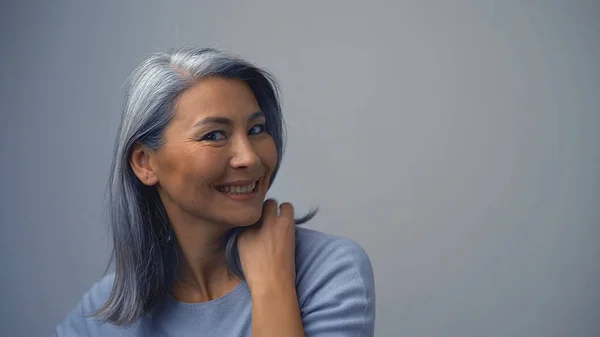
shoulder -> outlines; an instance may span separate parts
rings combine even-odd
[[[345,237],[333,235],[318,231],[300,227],[296,231],[296,245],[297,267],[304,270],[328,269],[335,266],[339,268],[351,270],[359,275],[368,277],[372,275],[372,267],[370,259],[365,250],[355,241]]]
[[[107,300],[111,292],[114,281],[115,275],[114,273],[110,273],[103,277],[97,282],[84,294],[82,304],[84,304],[85,309],[92,313],[99,309],[102,304]]]
[[[323,333],[335,331],[348,336],[372,336],[374,332],[375,310],[375,289],[373,268],[369,257],[365,250],[355,241],[344,237],[332,235],[317,231],[299,227],[296,232],[296,249],[297,291],[305,328],[307,335],[319,336]]]
[[[73,310],[68,314],[63,322],[57,325],[55,336],[61,337],[80,336],[93,336],[100,326],[105,323],[100,318],[92,316],[102,305],[106,301],[110,294],[114,280],[114,274],[108,274],[97,282],[84,294],[79,302]]]
[[[333,235],[318,231],[299,227],[296,231],[296,248],[297,262],[300,267],[311,269],[319,268],[319,264],[314,262],[327,262],[329,265],[321,267],[330,267],[334,265],[341,267],[355,270],[362,273],[372,274],[372,267],[370,259],[365,250],[355,241],[349,238]]]

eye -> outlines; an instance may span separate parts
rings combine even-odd
[[[218,141],[223,140],[227,137],[225,137],[225,133],[222,131],[212,131],[203,136],[201,140],[210,141]]]
[[[251,135],[259,134],[265,132],[266,128],[265,124],[257,124],[250,129],[248,133]]]

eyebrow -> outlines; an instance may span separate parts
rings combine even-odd
[[[206,117],[201,120],[194,125],[194,129],[195,128],[208,124],[213,124],[232,125],[233,123],[234,122],[230,119],[225,117]],[[253,113],[249,116],[248,121],[252,121],[265,116],[264,112],[260,111],[258,111]]]

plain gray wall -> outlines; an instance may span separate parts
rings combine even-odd
[[[104,270],[110,246],[103,209],[103,197],[127,74],[149,53],[187,44],[220,46],[271,70],[280,81],[289,130],[288,153],[271,195],[294,202],[300,212],[320,204],[321,212],[308,227],[353,238],[368,251],[374,266],[377,290],[377,336],[571,336],[600,337],[600,4],[596,1],[295,1],[4,1],[0,6],[0,315],[1,336],[48,336]]]

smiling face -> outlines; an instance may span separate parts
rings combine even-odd
[[[149,167],[146,171],[133,168],[141,181],[148,185],[156,185],[165,208],[172,222],[177,221],[195,222],[200,220],[227,227],[250,225],[258,221],[261,215],[263,202],[278,159],[274,140],[266,131],[265,118],[250,87],[242,80],[219,77],[209,77],[201,80],[178,98],[173,117],[163,135],[164,145],[157,151],[139,149],[133,152],[133,160],[140,167]]]

